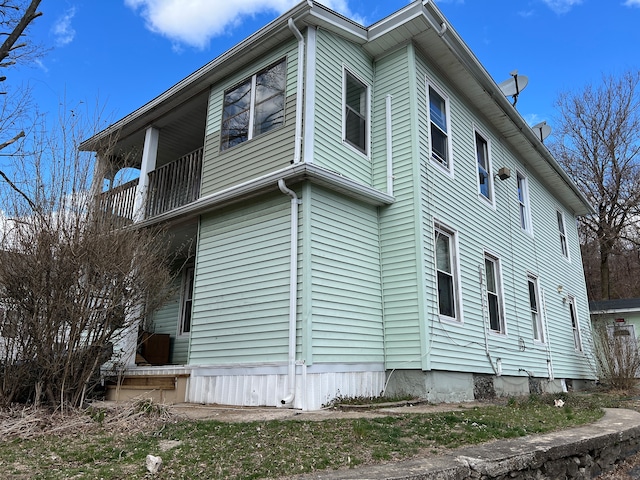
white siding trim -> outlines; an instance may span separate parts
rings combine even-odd
[[[287,389],[287,364],[270,366],[218,368],[202,368],[196,367],[192,368],[187,388],[186,402],[243,406],[281,406],[280,400]],[[315,364],[313,370],[305,365],[296,365],[296,393],[293,408],[305,410],[319,410],[336,398],[346,398],[362,396],[369,397],[379,396],[384,389],[386,380],[386,373],[381,364],[331,364],[319,365]]]

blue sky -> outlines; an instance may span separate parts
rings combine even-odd
[[[36,20],[29,32],[30,37],[48,49],[45,55],[36,62],[4,70],[7,88],[19,88],[28,83],[33,90],[34,100],[40,110],[55,115],[64,98],[69,109],[81,102],[91,110],[100,105],[104,109],[103,119],[110,123],[128,114],[237,43],[298,2],[292,0],[43,0],[40,9],[44,15]],[[578,89],[590,82],[598,82],[603,74],[617,74],[627,69],[640,69],[640,0],[435,0],[436,4],[496,81],[506,80],[513,69],[529,77],[529,85],[519,98],[518,110],[531,125],[545,119],[553,127],[554,101],[560,91]],[[322,3],[366,25],[373,23],[406,5],[406,0],[327,0]]]

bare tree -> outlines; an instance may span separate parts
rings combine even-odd
[[[33,147],[35,151],[16,166],[14,179],[3,182],[2,208],[5,216],[0,238],[0,304],[5,311],[0,324],[0,404],[22,401],[43,402],[61,407],[81,405],[98,381],[100,367],[112,354],[124,332],[133,330],[169,297],[171,281],[168,237],[162,228],[113,228],[121,224],[97,207],[101,204],[89,195],[94,165],[89,153],[78,151],[79,142],[90,133],[83,128],[83,120],[76,112],[63,112],[60,119],[60,129],[35,129]]]
[[[621,241],[638,243],[638,239],[634,233],[640,199],[640,93],[639,87],[640,73],[628,71],[619,76],[605,76],[600,85],[588,85],[579,91],[562,93],[556,103],[560,114],[557,131],[557,141],[551,144],[550,148],[587,197],[598,212],[594,215],[581,218],[580,223],[583,245],[596,246],[599,260],[599,298],[608,300],[612,294],[612,284],[610,272],[611,259],[617,248],[621,248]]]
[[[37,10],[42,0],[1,0],[0,5],[0,37],[4,37],[0,49],[0,69],[5,69],[16,64],[20,60],[24,60],[38,54],[37,48],[31,43],[24,41],[25,30],[37,18],[43,14]],[[28,97],[27,92],[22,92],[17,101],[5,100],[1,113],[0,126],[0,131],[4,132],[9,119],[22,114],[25,101]],[[0,140],[0,150],[4,149],[26,135],[23,129],[10,134],[11,138]],[[4,82],[7,76],[1,75],[0,82]],[[7,107],[12,104],[13,110]],[[4,91],[0,93],[6,95]]]
[[[637,339],[630,334],[634,331],[629,329],[627,325],[616,325],[612,319],[601,319],[594,329],[593,335],[598,377],[603,384],[612,389],[627,391],[636,386],[637,378],[640,373],[640,351],[638,350]]]

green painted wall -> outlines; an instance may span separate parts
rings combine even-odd
[[[273,362],[286,361],[288,349],[289,278],[290,247],[289,198],[279,194],[259,199],[246,206],[236,207],[202,217],[196,267],[197,275],[194,291],[193,319],[189,363],[198,365]]]
[[[297,42],[292,41],[284,44],[278,49],[264,56],[261,61],[237,72],[222,83],[212,86],[209,101],[205,142],[201,195],[204,196],[261,176],[267,173],[289,166],[294,154],[296,83],[298,66],[297,55]],[[285,125],[267,132],[241,144],[221,152],[220,147],[220,134],[224,91],[239,83],[264,68],[285,57],[287,61],[287,76],[285,116]]]
[[[332,192],[313,186],[310,196],[306,196],[303,201],[310,202],[310,261],[311,277],[310,288],[312,319],[312,348],[311,353],[313,362],[333,363],[354,362],[384,362],[384,348],[380,270],[380,257],[376,208],[354,202]],[[307,363],[311,363],[311,358],[306,358]]]
[[[427,339],[423,331],[422,309],[423,301],[420,255],[421,234],[418,228],[418,165],[416,158],[418,146],[415,75],[411,75],[413,50],[409,45],[379,60],[376,65],[376,80],[374,93],[373,150],[374,175],[376,187],[386,191],[387,172],[386,101],[387,95],[392,95],[392,122],[394,194],[396,203],[380,208],[380,240],[384,304],[386,358],[387,368],[422,368]]]
[[[313,163],[339,173],[368,185],[372,184],[372,165],[369,157],[343,142],[343,78],[345,67],[373,90],[373,67],[371,59],[357,46],[320,28],[317,33],[316,89],[315,102],[315,147]]]
[[[591,347],[588,311],[575,220],[545,188],[543,183],[502,141],[482,113],[470,108],[463,93],[448,88],[448,81],[410,44],[373,61],[356,46],[319,28],[317,38],[314,157],[306,160],[386,192],[386,97],[392,95],[394,204],[376,209],[310,184],[293,185],[303,202],[300,208],[298,279],[298,356],[308,363],[386,361],[387,368],[411,368],[493,373],[492,363],[500,357],[504,375],[547,375],[547,360],[551,358],[556,377],[593,376],[586,354],[575,351],[565,295],[574,294],[586,353]],[[290,200],[280,192],[202,217],[189,364],[269,363],[287,360]],[[289,165],[293,155],[296,43],[292,41],[257,64],[212,87],[205,153],[203,195],[209,194]],[[219,154],[221,104],[224,90],[286,54],[288,63],[286,126]],[[436,219],[456,231],[462,313],[459,323],[443,321],[437,313],[433,241],[433,229]],[[344,67],[371,86],[371,154],[363,155],[342,142],[342,92]],[[426,78],[439,87],[449,99],[451,123],[453,175],[447,175],[430,161]],[[505,334],[485,333],[480,275],[486,250],[500,259],[506,326]],[[512,178],[493,183],[495,202],[490,205],[478,196],[474,136],[475,127],[489,140],[493,173],[500,167],[511,168]],[[548,331],[548,343],[533,342],[527,287],[527,273],[537,274],[543,294],[542,304]],[[523,232],[519,227],[516,170],[528,176],[533,235]],[[564,211],[570,259],[561,255],[555,209]]]
[[[558,285],[563,285],[564,293],[575,295],[585,351],[589,352],[591,342],[585,291],[575,222],[572,216],[545,188],[542,181],[503,144],[481,113],[467,108],[463,95],[447,87],[447,82],[431,69],[427,61],[419,57],[417,72],[420,144],[419,160],[421,171],[421,210],[424,244],[424,271],[427,295],[434,300],[436,292],[433,245],[433,223],[436,219],[457,231],[460,284],[463,314],[460,323],[440,320],[434,301],[424,314],[430,337],[430,368],[492,373],[493,369],[485,352],[487,342],[492,361],[501,358],[504,375],[521,375],[524,369],[538,376],[547,376],[547,358],[552,359],[555,377],[593,376],[588,355],[575,351],[568,305],[557,292]],[[452,141],[453,175],[447,175],[429,159],[426,81],[427,77],[449,97]],[[507,334],[485,334],[482,311],[483,297],[480,276],[485,250],[500,258]],[[489,204],[478,196],[474,135],[474,128],[479,129],[490,142],[493,172],[502,167],[510,168],[513,176],[505,181],[494,180],[495,205]],[[545,345],[534,342],[528,301],[527,272],[537,274],[548,331],[548,341]],[[523,232],[519,224],[519,207],[517,199],[516,171],[522,172],[528,179],[533,235]],[[555,208],[563,210],[571,253],[569,261],[561,255]]]
[[[180,290],[181,282],[179,277],[174,283],[175,294],[162,308],[155,312],[152,321],[154,332],[160,334],[167,334],[171,335],[171,352],[169,361],[173,364],[186,364],[187,360],[189,340],[189,336],[178,336],[178,325],[180,314]]]

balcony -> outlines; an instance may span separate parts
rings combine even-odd
[[[148,173],[148,186],[144,208],[145,218],[150,218],[195,201],[199,198],[202,169],[203,148],[202,147],[170,163],[162,166]],[[133,222],[136,191],[140,180],[136,179],[100,194],[99,203],[100,210],[111,217],[113,222],[119,227]]]

